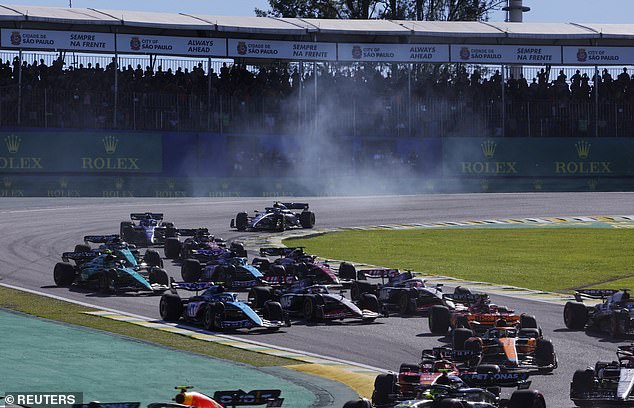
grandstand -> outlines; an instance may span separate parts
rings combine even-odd
[[[288,184],[289,174],[302,174],[306,155],[319,158],[318,172],[326,176],[368,174],[368,169],[389,168],[383,174],[390,177],[479,178],[475,185],[483,187],[482,177],[516,177],[531,188],[561,176],[591,177],[576,184],[597,188],[597,177],[610,177],[625,186],[632,175],[628,166],[610,160],[609,172],[572,171],[558,164],[545,171],[536,156],[528,166],[511,166],[517,173],[482,170],[463,157],[449,157],[446,151],[456,138],[472,138],[455,149],[492,159],[497,150],[485,152],[481,139],[515,139],[538,150],[555,142],[561,147],[582,138],[600,142],[634,135],[634,85],[632,80],[634,25],[586,24],[329,20],[201,16],[180,14],[0,5],[0,127],[13,135],[26,131],[22,136],[74,130],[99,135],[95,130],[159,137],[161,165],[71,167],[61,164],[39,168],[12,166],[10,159],[16,148],[5,139],[7,154],[0,158],[0,170],[11,175],[63,175],[70,178],[91,170],[94,175],[119,177],[114,186],[144,184],[129,175],[177,179],[185,176],[238,178],[265,176]],[[204,160],[191,158],[181,141],[190,139],[198,150],[210,153]],[[328,186],[315,191],[295,188],[291,192],[277,187],[275,193],[324,193]],[[187,185],[182,194],[217,194]],[[428,183],[407,192],[436,189]],[[335,166],[325,163],[336,149]],[[577,162],[584,149],[574,148]],[[222,148],[224,160],[218,160],[218,148]]]

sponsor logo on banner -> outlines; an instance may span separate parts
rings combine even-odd
[[[18,170],[22,169],[29,170],[38,170],[43,169],[42,161],[42,157],[38,157],[16,156],[21,148],[22,138],[16,135],[12,134],[4,138],[6,150],[7,150],[8,154],[7,156],[0,156],[0,169],[11,170]]]
[[[0,189],[0,197],[24,197],[24,191],[20,189],[15,189],[13,184],[13,180],[8,177],[4,177],[2,183],[4,188]]]
[[[246,55],[247,53],[247,46],[245,42],[243,41],[239,41],[237,45],[237,51],[239,55]]]
[[[81,157],[81,169],[86,170],[106,171],[113,170],[138,171],[141,170],[138,157]],[[109,135],[102,139],[103,147],[106,154],[111,156],[115,154],[120,140],[114,136]]]
[[[497,143],[491,140],[486,140],[480,144],[481,150],[484,160],[478,161],[467,161],[461,162],[460,168],[462,174],[481,175],[485,174],[490,175],[506,175],[517,174],[517,161],[500,161],[494,160],[497,147]]]
[[[361,59],[362,57],[362,49],[360,46],[356,45],[352,47],[352,58],[355,59]]]
[[[130,46],[131,50],[138,51],[141,49],[141,42],[139,38],[140,37],[132,37],[130,41]]]
[[[583,48],[579,48],[577,52],[577,61],[582,62],[586,62],[588,56],[586,50]]]
[[[555,172],[558,174],[583,175],[587,175],[608,174],[612,173],[612,163],[609,161],[589,161],[592,144],[584,140],[580,140],[574,144],[574,148],[577,155],[578,160],[574,161],[555,161]]]
[[[17,46],[21,45],[22,40],[20,32],[14,31],[13,31],[11,35],[10,40],[12,45]]]
[[[102,190],[102,197],[134,197],[133,191],[129,190],[123,190],[125,182],[123,178],[117,176],[114,181],[115,190]]]
[[[170,178],[165,181],[168,190],[155,190],[155,197],[167,198],[178,197],[188,197],[187,192],[182,190],[176,190],[177,183],[175,179]]]
[[[470,51],[468,47],[461,47],[460,52],[460,58],[463,60],[469,60],[470,58]]]

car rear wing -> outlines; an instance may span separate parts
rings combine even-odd
[[[442,360],[447,360],[455,362],[464,362],[469,360],[480,354],[474,351],[466,350],[459,350],[453,349],[449,347],[435,347],[432,349],[424,349],[421,354],[421,359]]]
[[[473,387],[485,387],[492,386],[528,388],[530,384],[529,377],[529,373],[527,372],[518,371],[518,372],[485,373],[465,373],[460,375],[460,377],[464,382]]]
[[[208,228],[204,227],[200,228],[186,228],[180,229],[180,228],[176,230],[177,233],[182,236],[195,236],[201,234],[209,234],[209,232]]]
[[[308,210],[309,206],[309,204],[307,203],[280,203],[283,205],[288,209]]]
[[[281,407],[284,399],[280,398],[281,390],[277,389],[270,389],[254,390],[247,392],[240,389],[239,390],[217,391],[213,394],[213,399],[219,403],[226,407],[248,406],[263,405],[270,408],[277,407]]]
[[[170,288],[173,293],[177,289],[192,291],[199,291],[208,289],[214,286],[219,286],[213,282],[187,282],[175,281],[172,276],[170,279]]]
[[[68,260],[81,261],[85,261],[85,260],[94,258],[102,254],[103,252],[95,250],[90,251],[76,252],[66,252],[62,253],[62,259],[64,262],[68,262]]]
[[[302,246],[298,247],[276,247],[260,248],[259,252],[261,256],[286,256],[296,250],[300,250],[304,251],[305,247]]]
[[[575,290],[575,299],[580,302],[582,302],[583,298],[594,299],[598,299],[603,300],[611,296],[620,291],[621,290],[615,289],[585,289],[581,290]],[[625,291],[628,289],[620,289]]]
[[[149,218],[156,220],[162,220],[164,215],[163,213],[152,213],[149,212],[145,213],[131,213],[130,216],[131,220],[140,220],[144,219]]]
[[[393,278],[398,277],[400,273],[398,269],[383,268],[377,268],[373,269],[364,269],[358,270],[358,273],[367,276],[374,278],[379,278],[383,279],[388,278]]]
[[[97,243],[106,243],[112,241],[112,240],[120,238],[121,237],[117,234],[112,234],[108,235],[88,235],[83,238],[84,242]]]
[[[458,293],[454,293],[452,294],[443,294],[443,297],[452,301],[456,303],[459,303],[467,305],[476,304],[476,303],[489,300],[489,295],[487,294]]]

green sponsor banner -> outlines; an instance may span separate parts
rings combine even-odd
[[[54,173],[58,172],[87,174],[94,173],[157,173],[162,171],[162,138],[160,134],[144,133],[124,133],[56,132],[0,132],[0,173]]]
[[[451,177],[586,177],[634,176],[634,162],[630,159],[634,153],[634,139],[620,138],[490,138],[486,139],[472,138],[448,138],[443,140],[443,175]]]

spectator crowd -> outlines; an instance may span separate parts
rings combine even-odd
[[[316,64],[317,72],[312,72],[313,65],[279,64],[260,67],[223,63],[217,72],[200,64],[192,69],[132,66],[118,68],[114,58],[105,67],[97,63],[67,67],[60,58],[47,65],[44,60],[29,62],[17,59],[0,61],[0,126],[83,128],[112,128],[146,130],[190,130],[195,131],[297,133],[312,123],[340,135],[409,136],[565,136],[594,135],[597,129],[602,136],[630,136],[634,127],[631,108],[634,101],[634,85],[626,67],[614,77],[607,68],[591,76],[577,69],[569,79],[564,69],[555,74],[543,68],[533,78],[525,78],[522,71],[511,68],[506,76],[494,68],[447,65],[417,66],[410,71],[409,66],[384,65],[366,66],[358,65]]]

